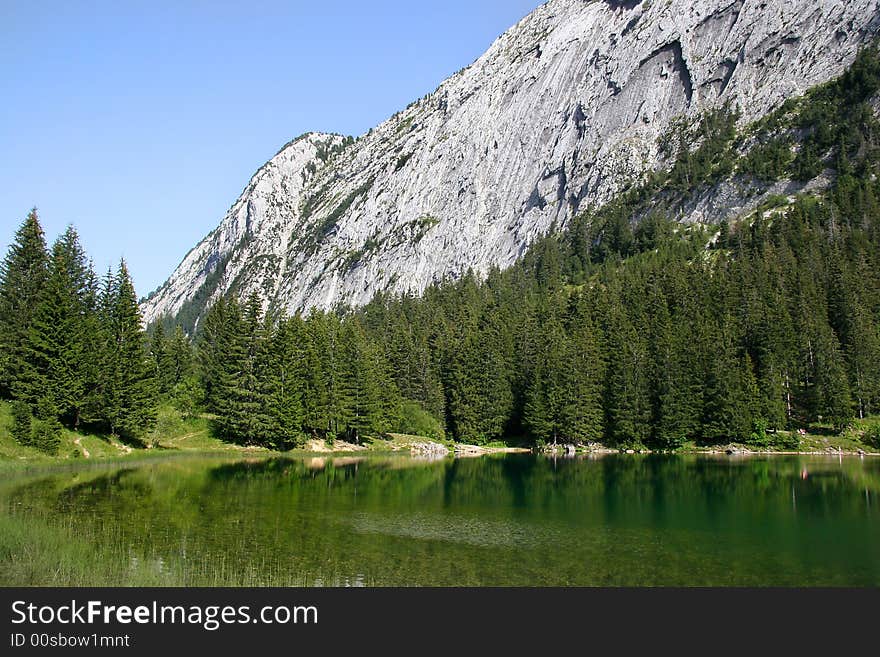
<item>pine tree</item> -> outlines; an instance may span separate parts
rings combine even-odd
[[[59,417],[77,427],[85,405],[89,382],[88,362],[92,356],[89,350],[88,333],[91,327],[89,290],[90,274],[86,258],[74,229],[70,226],[53,245],[47,280],[39,302],[35,308],[24,353],[24,359],[20,384],[21,397],[35,407],[41,400],[52,406]]]
[[[197,344],[198,358],[198,373],[204,393],[206,409],[213,413],[221,414],[225,400],[224,375],[229,358],[235,324],[240,320],[239,310],[235,301],[229,302],[222,296],[207,312],[202,322]]]
[[[611,304],[607,335],[608,339],[608,369],[605,400],[608,436],[613,444],[637,446],[649,444],[651,433],[651,404],[649,374],[649,356],[645,342],[628,317],[621,300],[616,295]]]
[[[44,235],[38,220],[36,209],[32,209],[18,230],[0,268],[0,396],[8,397],[20,393],[22,370],[26,362],[26,350],[33,316],[43,292],[48,273],[48,257]]]
[[[91,262],[89,262],[86,275],[86,283],[84,299],[85,317],[85,330],[84,351],[87,355],[81,365],[85,382],[85,386],[80,417],[83,422],[91,423],[100,422],[103,391],[104,372],[103,367],[109,327],[103,323],[104,317],[102,313],[100,295],[100,284]]]
[[[565,433],[578,441],[601,441],[604,437],[604,415],[602,405],[602,392],[605,375],[605,358],[602,352],[598,329],[587,304],[581,301],[575,309],[570,321],[567,359],[567,367],[563,371],[565,385],[570,392],[566,403],[563,408],[563,424]]]
[[[319,433],[330,431],[332,422],[330,410],[331,404],[331,389],[335,375],[335,360],[333,350],[335,343],[330,340],[328,327],[329,319],[322,313],[312,313],[304,323],[304,368],[305,372],[303,396],[304,427],[308,432]]]
[[[651,361],[651,370],[653,443],[664,448],[677,448],[695,436],[699,422],[701,398],[701,388],[694,350],[694,318],[672,317],[663,291],[656,283],[651,290],[650,303],[649,350]]]
[[[224,371],[225,397],[223,407],[225,430],[230,437],[240,442],[278,444],[276,428],[269,413],[268,390],[268,342],[266,328],[262,315],[262,302],[257,294],[253,293],[248,299],[237,327],[231,338],[227,366]]]
[[[501,350],[495,327],[486,327],[482,330],[470,332],[464,337],[460,347],[451,346],[444,363],[444,373],[450,427],[457,441],[487,442],[502,436],[512,411],[513,400],[509,366]]]
[[[50,455],[56,453],[60,444],[62,425],[57,419],[58,409],[53,400],[47,396],[39,400],[36,406],[36,415],[32,423],[32,436],[31,441],[33,446]]]
[[[33,444],[32,435],[32,414],[31,409],[27,403],[20,400],[12,401],[12,418],[11,433],[13,438],[20,444],[24,446],[30,446]]]
[[[379,424],[378,419],[381,413],[377,374],[369,347],[360,329],[352,320],[343,325],[340,335],[339,383],[340,389],[340,423],[347,438],[359,443],[363,436],[370,433]]]
[[[171,338],[166,344],[166,364],[165,368],[171,389],[192,376],[194,371],[194,358],[192,344],[189,338],[184,332],[182,326],[177,325]]]
[[[112,433],[129,437],[136,437],[151,427],[156,417],[156,381],[147,348],[146,336],[141,326],[141,319],[133,286],[125,262],[121,261],[115,276],[109,273],[106,279],[101,303],[104,320],[109,328],[104,347],[104,376],[102,414]]]
[[[717,330],[717,339],[713,361],[707,373],[702,424],[700,431],[702,438],[707,442],[748,441],[751,435],[757,402],[757,387],[750,360],[747,356],[739,357],[729,328],[732,320],[728,317],[722,320],[722,327]]]
[[[162,320],[160,319],[156,323],[152,333],[149,339],[149,348],[153,363],[153,369],[156,379],[158,393],[165,396],[171,388],[170,377],[167,372],[168,366],[168,360],[167,351],[168,347]]]
[[[870,314],[862,305],[857,303],[852,309],[849,318],[849,328],[847,332],[845,349],[850,379],[850,385],[857,415],[861,419],[880,409],[880,358],[880,332]]]
[[[842,430],[853,417],[852,402],[845,365],[838,340],[831,329],[826,325],[821,329],[816,344],[814,379],[815,383],[814,410],[817,420],[829,422],[838,430]]]
[[[532,379],[527,390],[524,413],[524,422],[534,436],[541,440],[557,444],[560,437],[566,439],[575,437],[568,436],[563,418],[570,402],[570,396],[562,377],[563,372],[573,365],[566,361],[571,350],[561,322],[552,316],[544,321],[541,332],[542,349],[532,375]]]
[[[301,444],[305,417],[303,398],[307,368],[304,328],[302,320],[298,317],[281,320],[270,341],[267,372],[269,393],[267,401],[268,409],[277,434],[286,443]]]

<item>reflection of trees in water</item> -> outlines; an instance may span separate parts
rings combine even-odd
[[[702,545],[699,531],[735,541],[749,533],[779,533],[778,542],[795,545],[807,535],[792,522],[809,520],[815,526],[848,526],[854,534],[873,531],[864,521],[866,512],[876,519],[879,505],[869,505],[880,482],[880,463],[779,458],[721,459],[651,455],[610,455],[595,460],[512,456],[425,463],[404,459],[381,461],[342,458],[245,460],[233,463],[175,461],[109,471],[36,477],[23,481],[6,496],[8,509],[18,500],[46,518],[76,518],[77,527],[103,541],[140,548],[157,557],[185,560],[194,573],[218,572],[234,578],[238,572],[267,573],[267,583],[298,583],[303,575],[351,577],[367,572],[371,581],[472,584],[500,582],[527,584],[538,581],[611,583],[617,581],[609,570],[599,579],[583,570],[587,557],[602,562],[671,558],[665,550],[715,552],[724,550],[723,542]],[[518,566],[508,577],[487,563],[514,559]],[[551,568],[564,569],[565,575],[553,580]]]

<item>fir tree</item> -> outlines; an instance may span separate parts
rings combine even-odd
[[[108,327],[104,349],[103,366],[105,377],[102,414],[112,433],[129,437],[136,437],[150,428],[156,419],[156,381],[147,348],[146,336],[141,326],[141,319],[133,286],[125,262],[121,261],[115,276],[108,273],[101,303],[103,314]]]
[[[232,324],[233,332],[231,336],[228,363],[224,370],[224,401],[222,407],[226,434],[237,441],[247,443],[276,443],[278,438],[269,413],[267,382],[268,356],[267,352],[268,344],[265,326],[262,315],[262,302],[255,292],[249,297],[242,313],[241,320]]]
[[[12,418],[11,433],[13,438],[20,444],[24,446],[32,446],[32,415],[31,410],[27,403],[21,400],[17,400],[12,403]]]
[[[167,352],[168,347],[164,329],[163,322],[161,318],[156,323],[152,333],[149,339],[149,348],[153,363],[153,369],[157,384],[157,389],[160,394],[164,395],[168,393],[171,387],[170,377],[167,371],[169,366]]]
[[[628,446],[647,445],[650,440],[652,411],[649,378],[649,357],[645,342],[628,317],[620,299],[613,299],[611,307],[607,335],[608,341],[608,370],[605,403],[608,437],[613,444]]]
[[[40,400],[51,405],[59,416],[76,428],[86,403],[90,375],[88,364],[93,355],[90,351],[88,332],[92,329],[89,292],[90,274],[86,258],[74,229],[70,226],[53,245],[47,280],[39,302],[34,310],[24,354],[19,396],[35,406]]]
[[[194,374],[194,358],[192,344],[189,338],[184,332],[182,327],[178,324],[175,328],[173,335],[166,343],[166,374],[169,384],[172,389],[180,383],[189,379]]]
[[[237,323],[240,319],[239,308],[234,301],[230,302],[222,297],[209,309],[203,320],[197,344],[198,358],[198,372],[204,393],[206,409],[214,413],[221,413],[225,401],[224,378],[232,344],[232,337]]]
[[[33,316],[42,296],[48,273],[48,257],[44,235],[37,216],[37,210],[33,209],[15,234],[12,244],[0,268],[0,395],[7,396],[21,394],[22,371],[27,361],[26,352]]]
[[[305,421],[303,398],[306,376],[307,363],[304,326],[300,317],[281,320],[271,339],[267,368],[268,386],[269,392],[267,402],[269,412],[277,434],[287,443],[302,444],[302,432]]]

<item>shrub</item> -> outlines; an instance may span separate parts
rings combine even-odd
[[[866,433],[864,438],[865,442],[871,446],[876,448],[880,448],[880,425],[876,425]]]
[[[402,406],[401,418],[399,429],[401,433],[429,438],[436,440],[444,440],[445,434],[443,427],[439,421],[432,415],[421,407],[417,402],[407,401]]]
[[[862,440],[865,444],[875,448],[880,448],[880,421],[868,423],[862,436]]]

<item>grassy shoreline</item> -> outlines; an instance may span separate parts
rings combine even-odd
[[[63,465],[80,467],[88,463],[125,463],[184,455],[216,456],[233,458],[286,456],[301,457],[361,456],[416,453],[426,444],[442,445],[452,457],[465,458],[508,453],[541,453],[541,449],[524,446],[522,441],[495,442],[488,445],[470,445],[400,434],[391,434],[356,445],[340,441],[331,444],[314,438],[301,448],[283,452],[257,446],[244,446],[225,442],[211,435],[210,419],[206,417],[184,418],[170,407],[162,407],[156,428],[139,444],[121,442],[114,437],[64,430],[61,437],[61,445],[56,455],[48,455],[35,448],[21,446],[11,436],[11,411],[9,402],[0,402],[0,470]],[[758,446],[734,442],[724,445],[700,445],[689,443],[675,450],[613,448],[597,443],[575,446],[578,454],[632,453],[647,454],[683,454],[785,455],[880,456],[880,451],[864,437],[880,424],[879,418],[854,423],[847,431],[835,435],[827,426],[797,437],[793,432],[781,431],[773,436],[774,444]],[[563,451],[560,443],[557,453]]]

